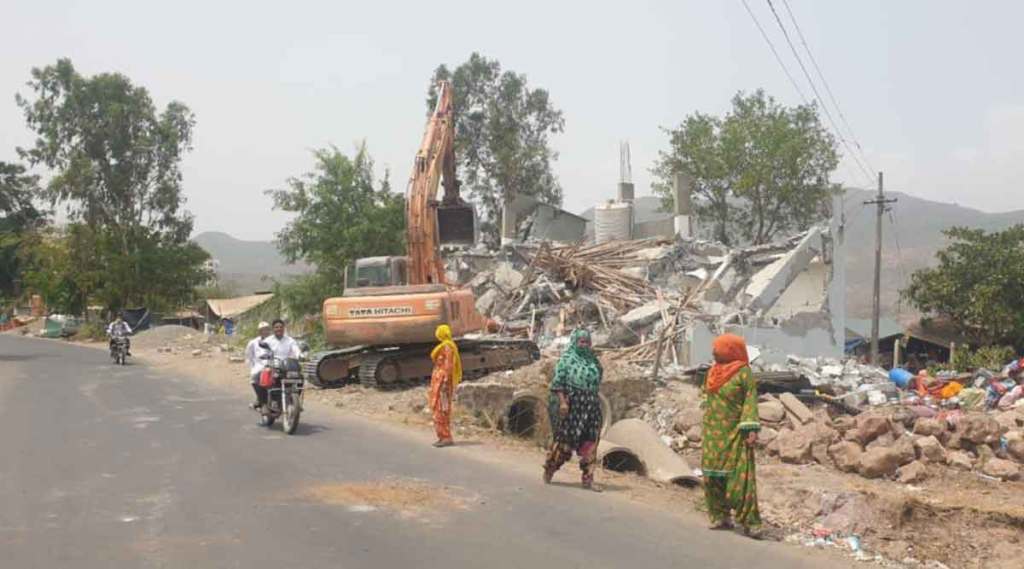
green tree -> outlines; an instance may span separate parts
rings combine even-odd
[[[549,136],[564,131],[563,113],[554,107],[546,90],[528,87],[526,75],[501,70],[499,62],[473,53],[468,60],[451,71],[444,65],[438,66],[432,77],[427,100],[428,114],[434,110],[437,98],[436,84],[441,80],[449,80],[453,87],[456,118],[455,147],[457,171],[469,198],[481,204],[480,228],[489,240],[496,241],[499,233],[501,208],[504,200],[515,194],[529,195],[552,205],[561,205],[562,189],[551,167],[558,154],[549,147]]]
[[[982,230],[954,227],[943,231],[951,243],[936,254],[938,266],[913,272],[908,286],[901,294],[922,312],[949,318],[963,334],[983,345],[1009,344],[1019,347],[1024,346],[1024,225],[1018,225],[1002,231],[989,233]]]
[[[356,258],[384,255],[400,255],[404,253],[404,197],[391,191],[388,174],[378,184],[374,177],[374,163],[364,144],[359,146],[354,156],[350,158],[334,147],[316,150],[314,171],[288,179],[286,188],[268,190],[276,209],[294,214],[293,218],[276,236],[278,248],[289,262],[303,261],[317,268],[315,274],[278,287],[280,293],[290,299],[286,304],[296,313],[312,313],[317,311],[324,298],[342,293],[345,267]]]
[[[43,296],[49,309],[55,312],[79,314],[85,311],[87,303],[85,296],[81,291],[87,287],[83,285],[92,275],[86,267],[76,264],[71,245],[75,236],[84,237],[75,227],[62,230],[49,227],[27,235],[23,246],[19,252],[19,261],[23,268],[22,279],[25,290]]]
[[[0,161],[0,296],[13,296],[22,270],[19,254],[23,247],[27,233],[40,226],[45,219],[34,205],[33,198],[36,194],[38,181],[37,177],[27,174],[24,166]]]
[[[676,129],[664,129],[669,136],[670,148],[660,152],[652,172],[655,177],[654,191],[664,197],[666,208],[672,203],[673,180],[677,173],[688,173],[695,181],[694,205],[698,218],[709,221],[715,238],[727,244],[743,243],[762,244],[781,234],[802,230],[827,217],[831,194],[838,188],[828,180],[839,160],[834,137],[823,127],[814,106],[785,107],[760,90],[750,94],[739,93],[732,99],[732,109],[723,118],[697,112],[689,116]]]
[[[36,97],[32,100],[18,95],[16,99],[37,138],[31,147],[18,150],[30,164],[46,166],[54,175],[41,193],[54,205],[62,205],[72,223],[82,226],[89,235],[89,250],[77,241],[69,244],[89,268],[101,267],[105,274],[95,288],[82,291],[86,296],[95,295],[112,310],[131,304],[175,305],[189,299],[192,289],[206,280],[202,267],[206,254],[188,240],[192,229],[192,216],[183,210],[180,163],[183,154],[190,149],[194,117],[184,104],[174,101],[158,112],[146,88],[137,86],[121,74],[105,73],[89,77],[80,75],[69,60],[61,59],[56,64],[32,70],[32,79],[28,84]]]

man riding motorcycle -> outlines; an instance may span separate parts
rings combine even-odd
[[[118,337],[124,338],[126,345],[126,355],[131,355],[130,348],[130,340],[129,336],[132,334],[132,329],[123,319],[123,315],[119,312],[114,320],[108,326],[106,332],[109,338],[109,348],[112,356],[114,348],[114,339]]]
[[[245,350],[245,361],[249,370],[251,384],[256,396],[256,401],[251,405],[255,410],[263,406],[267,401],[267,390],[258,384],[260,375],[265,365],[265,360],[259,357],[267,351],[259,346],[259,343],[266,341],[271,334],[271,325],[265,321],[258,324],[258,336],[249,342]]]

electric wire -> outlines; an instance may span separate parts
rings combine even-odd
[[[788,69],[774,45],[764,29],[754,14],[746,0],[741,0],[748,14],[751,18],[765,41],[768,45],[776,60],[786,75],[792,85],[806,105],[811,103],[800,88],[798,83]]]
[[[809,84],[816,100],[824,112],[826,117],[840,141],[868,180],[872,179],[870,172],[867,168],[860,160],[839,128],[834,118],[819,93],[817,87],[798,52],[789,34],[773,4],[772,0],[766,0],[777,24],[782,32],[785,39],[791,51]]]
[[[783,4],[803,46],[835,109],[859,153],[862,160],[868,167],[870,171],[875,171],[863,150],[863,148],[845,115],[821,68],[818,64],[794,15],[789,4],[788,0],[782,0]]]

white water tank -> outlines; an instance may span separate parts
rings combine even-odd
[[[594,219],[595,241],[599,243],[618,240],[628,240],[632,238],[633,213],[632,203],[614,202],[596,206]]]

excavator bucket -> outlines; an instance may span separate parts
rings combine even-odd
[[[475,211],[472,205],[465,204],[453,205],[446,205],[440,204],[437,208],[438,231],[440,245],[451,244],[473,245],[475,241]]]

